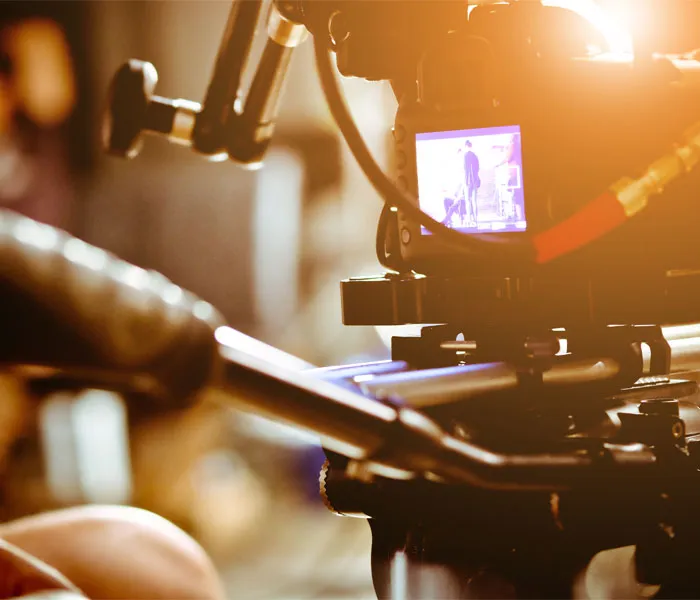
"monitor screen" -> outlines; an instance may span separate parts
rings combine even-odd
[[[420,208],[436,220],[451,228],[465,233],[522,232],[527,229],[523,183],[521,132],[520,126],[505,126],[491,128],[422,133],[416,134],[416,151],[418,194]],[[431,234],[427,229],[422,228],[422,234]]]

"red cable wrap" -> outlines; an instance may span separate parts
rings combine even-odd
[[[546,231],[534,236],[533,242],[536,252],[536,260],[537,264],[543,264],[586,245],[614,229],[627,220],[627,216],[622,205],[615,194],[609,191],[594,200],[570,217],[554,226]]]

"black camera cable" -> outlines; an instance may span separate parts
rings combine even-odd
[[[534,259],[534,248],[527,238],[516,239],[501,234],[477,235],[465,235],[448,227],[429,216],[418,207],[414,198],[398,189],[373,158],[349,110],[334,72],[330,48],[327,42],[320,36],[314,36],[314,47],[316,64],[323,92],[331,113],[354,157],[365,175],[388,207],[395,207],[412,220],[427,228],[447,245],[464,253],[494,256],[495,253],[507,253],[522,260]],[[388,224],[389,215],[385,214],[384,226]]]

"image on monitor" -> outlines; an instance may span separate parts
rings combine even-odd
[[[416,153],[419,207],[436,220],[453,229],[466,233],[511,232],[524,232],[527,228],[523,182],[521,130],[518,125],[479,129],[422,133],[416,134]],[[431,234],[427,229],[422,228],[422,234]]]

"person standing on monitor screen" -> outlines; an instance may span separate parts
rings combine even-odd
[[[465,144],[464,153],[465,185],[466,205],[469,223],[474,227],[478,226],[477,192],[481,185],[480,174],[480,165],[479,160],[473,149],[471,141],[467,140]]]

